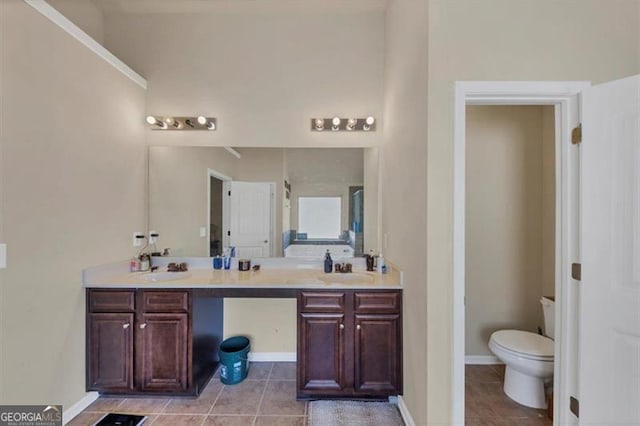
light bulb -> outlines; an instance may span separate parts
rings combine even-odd
[[[363,125],[363,129],[364,131],[368,131],[372,128],[370,127],[375,123],[375,119],[373,116],[369,116],[365,119],[365,124]]]
[[[164,122],[157,122],[159,123],[155,123],[159,125],[162,130],[163,128],[163,130],[168,128],[168,125]]]
[[[207,118],[203,116],[198,116],[197,118],[197,122],[201,125],[205,125],[207,122]]]
[[[357,119],[353,118],[349,118],[347,122],[347,130],[352,131],[356,128],[357,123]]]
[[[210,130],[214,130],[216,129],[216,125],[213,121],[209,121],[207,124],[207,128]]]
[[[341,122],[341,119],[338,117],[333,117],[332,122],[333,126],[339,126]]]
[[[158,120],[153,116],[150,115],[146,117],[146,122],[151,125],[156,124],[157,124]]]
[[[316,120],[315,118],[315,129],[319,131],[324,129],[324,119],[317,118]]]
[[[164,121],[169,125],[174,125],[175,121],[173,117],[166,117]]]

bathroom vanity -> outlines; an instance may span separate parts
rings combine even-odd
[[[318,398],[384,398],[402,393],[402,297],[401,274],[392,267],[388,275],[359,271],[350,274],[322,274],[319,269],[267,268],[257,271],[193,269],[187,274],[168,280],[166,274],[125,273],[120,265],[85,271],[84,284],[87,296],[87,372],[87,390],[108,394],[197,396],[213,375],[218,365],[218,349],[223,337],[223,299],[231,297],[254,298],[295,298],[297,302],[297,395],[299,399]]]

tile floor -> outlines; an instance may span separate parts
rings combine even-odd
[[[149,418],[145,426],[177,426],[186,425],[223,426],[305,426],[308,422],[308,403],[296,400],[296,363],[260,363],[254,362],[251,366],[248,378],[238,385],[228,386],[221,384],[218,377],[214,377],[198,398],[121,398],[101,397],[70,422],[69,426],[90,426],[107,412],[146,414]],[[519,405],[507,397],[502,390],[504,366],[466,366],[466,426],[549,426],[553,424],[546,414],[546,410],[537,410]]]
[[[88,407],[68,424],[74,426],[90,426],[107,412],[142,414],[149,416],[145,426],[179,426],[183,425],[230,426],[303,426],[307,424],[307,402],[296,401],[296,363],[260,363],[256,362],[251,364],[249,374],[246,380],[239,384],[231,386],[224,386],[216,375],[197,399],[189,398],[117,398],[101,397]]]
[[[551,426],[553,422],[547,417],[547,411],[529,408],[518,404],[505,395],[503,389],[504,365],[474,365],[467,366],[465,371],[466,385],[465,391],[466,417],[465,425],[470,426]]]

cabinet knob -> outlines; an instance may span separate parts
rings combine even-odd
[[[147,325],[146,323],[143,323],[139,325],[140,329],[145,329]]]
[[[123,329],[125,329],[129,328],[130,324],[128,323],[123,324]]]
[[[344,324],[341,323],[339,326],[340,329],[344,329],[345,325],[344,327]]]
[[[359,324],[357,324],[356,329],[359,330],[361,329],[361,325]]]

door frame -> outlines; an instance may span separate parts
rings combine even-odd
[[[579,122],[577,95],[592,83],[583,81],[539,81],[459,81],[455,83],[454,106],[453,191],[453,284],[452,391],[452,419],[454,425],[464,425],[465,419],[465,231],[466,105],[555,105],[555,159],[556,163],[555,226],[555,274],[556,278],[555,295],[555,356],[554,369],[561,374],[554,374],[554,425],[577,424],[577,419],[569,415],[569,395],[577,395],[577,363],[574,359],[577,352],[577,312],[579,301],[577,294],[570,284],[570,263],[578,260],[579,214],[578,208],[579,178],[579,152],[571,143],[571,123]]]
[[[221,173],[211,168],[207,168],[207,205],[206,209],[207,247],[207,256],[210,256],[210,245],[211,225],[210,221],[211,209],[211,178],[215,178],[222,181],[223,188],[222,201],[222,217],[223,219],[222,246],[225,247],[229,245],[229,238],[225,230],[229,230],[230,209],[228,197],[225,196],[225,192],[228,192],[232,178]]]

